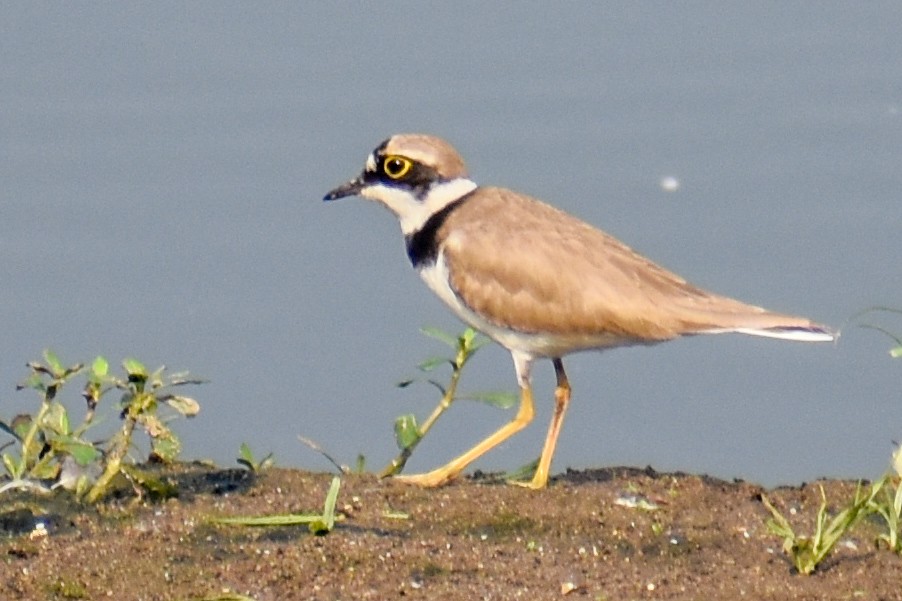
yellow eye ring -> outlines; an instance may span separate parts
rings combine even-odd
[[[396,155],[388,155],[383,161],[383,172],[390,178],[396,180],[400,179],[407,175],[413,166],[413,162],[406,158]]]

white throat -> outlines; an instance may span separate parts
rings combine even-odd
[[[366,198],[378,201],[391,210],[399,219],[402,232],[405,236],[420,230],[431,216],[440,211],[448,205],[476,189],[477,184],[466,178],[459,178],[434,185],[423,200],[418,199],[408,190],[401,188],[378,184],[370,186],[361,190],[360,195]]]

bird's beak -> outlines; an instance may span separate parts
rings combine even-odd
[[[350,196],[357,195],[366,186],[362,173],[360,176],[339,186],[332,190],[324,196],[324,201],[330,201]]]

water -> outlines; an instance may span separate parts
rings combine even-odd
[[[313,438],[345,464],[362,452],[373,470],[394,456],[393,419],[406,411],[425,415],[436,402],[430,387],[393,388],[441,347],[416,332],[424,324],[457,331],[461,327],[409,268],[396,222],[387,212],[357,199],[322,204],[322,194],[359,172],[369,150],[397,131],[423,131],[445,136],[461,150],[477,182],[509,186],[547,200],[606,230],[700,286],[839,327],[850,314],[877,303],[900,307],[902,153],[902,9],[890,2],[858,5],[708,4],[601,5],[483,4],[370,6],[212,3],[133,5],[17,5],[4,8],[0,26],[0,172],[4,217],[0,223],[2,347],[0,417],[31,408],[32,397],[12,390],[25,373],[23,363],[51,346],[67,361],[136,356],[149,364],[189,370],[213,381],[194,392],[204,407],[199,418],[178,425],[188,455],[231,464],[242,440],[286,465],[328,470],[325,460],[297,442],[298,433]],[[804,345],[736,336],[698,338],[661,346],[573,356],[566,363],[575,394],[553,468],[627,464],[749,478],[770,484],[827,476],[874,477],[886,467],[893,440],[902,439],[901,364],[886,355],[891,341],[874,332],[849,327],[837,345]],[[513,415],[463,402],[444,417],[410,462],[412,472],[443,464]],[[478,462],[483,469],[515,468],[538,455],[550,414],[553,372],[546,361],[533,371],[540,411],[533,426]],[[466,390],[515,388],[509,354],[493,347],[481,353],[463,382]],[[902,334],[902,319],[885,317],[879,323]],[[673,193],[659,185],[669,175],[681,183]]]

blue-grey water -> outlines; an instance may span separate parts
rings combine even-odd
[[[457,331],[461,327],[409,268],[396,220],[386,211],[356,198],[325,204],[323,193],[358,173],[369,150],[393,132],[424,131],[447,137],[461,150],[477,182],[504,185],[538,196],[597,225],[699,285],[771,308],[810,316],[835,327],[868,305],[902,306],[902,7],[897,3],[391,3],[14,3],[0,8],[0,350],[0,417],[31,409],[34,396],[13,390],[29,361],[51,346],[67,361],[134,355],[149,364],[189,370],[212,381],[192,392],[204,407],[198,418],[178,424],[187,457],[208,457],[229,466],[243,440],[285,465],[328,470],[325,460],[296,441],[299,434],[315,439],[341,462],[352,463],[360,452],[374,470],[394,456],[393,419],[404,412],[428,413],[437,399],[428,385],[396,389],[395,382],[416,374],[415,363],[443,349],[417,332],[424,324]],[[891,341],[877,332],[849,326],[837,344],[806,345],[738,336],[703,337],[656,346],[574,356],[565,361],[575,393],[553,469],[629,464],[753,479],[770,484],[827,476],[871,477],[885,470],[894,440],[902,439],[902,361],[888,356]],[[443,464],[514,414],[461,401],[415,452],[411,472]],[[553,371],[546,361],[533,370],[539,409],[535,424],[476,464],[486,470],[514,468],[538,456],[550,414]],[[465,390],[516,388],[509,355],[494,346],[480,353],[462,383]],[[902,315],[871,320],[902,335]],[[678,191],[661,189],[667,176],[679,179]]]

